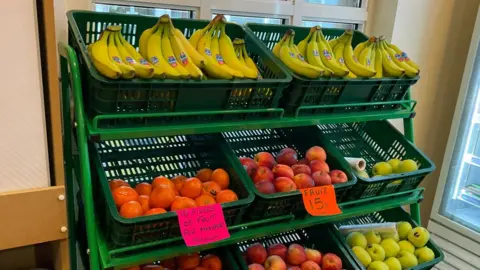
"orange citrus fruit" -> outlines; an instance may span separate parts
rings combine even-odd
[[[168,212],[165,209],[161,208],[152,208],[143,214],[146,216],[153,215],[155,215],[164,213]]]
[[[181,196],[188,197],[192,199],[194,199],[199,196],[202,192],[202,182],[197,178],[194,177],[186,179],[182,187],[179,191]]]
[[[117,207],[120,207],[125,203],[129,201],[137,201],[138,199],[138,193],[132,188],[128,186],[122,186],[118,187],[112,191],[112,195],[115,203]]]
[[[171,259],[162,260],[160,264],[164,267],[170,269],[170,270],[177,269],[175,258],[169,258]]]
[[[176,258],[178,266],[178,268],[185,269],[191,269],[196,267],[199,266],[200,262],[200,256],[198,253],[194,253],[194,254],[183,255]]]
[[[197,206],[194,200],[190,198],[186,197],[177,197],[173,202],[171,206],[171,211],[189,208],[193,208]]]
[[[130,185],[123,180],[119,179],[114,179],[109,182],[109,187],[111,191],[112,191],[118,187],[123,186],[128,186]]]
[[[212,181],[207,181],[209,182],[204,182],[202,185],[202,194],[205,194],[210,195],[214,197],[221,191],[221,187],[217,183]]]
[[[149,204],[149,196],[145,195],[140,195],[138,199],[138,201],[142,207],[144,213],[145,213],[150,209]]]
[[[226,189],[229,187],[230,181],[228,173],[223,169],[217,169],[215,170],[214,170],[210,179],[210,180],[219,184],[222,189]]]
[[[203,194],[201,195],[195,199],[195,202],[197,206],[201,206],[214,204],[216,203],[215,198],[210,195],[206,194]]]
[[[174,188],[169,187],[165,186],[161,186],[154,189],[150,195],[150,207],[153,208],[161,208],[168,209],[171,205],[175,198],[175,192]]]
[[[207,254],[209,255],[204,256],[201,260],[200,266],[204,267],[210,270],[221,270],[222,268],[222,263],[219,257],[215,255],[211,254]]]
[[[216,197],[216,201],[219,203],[224,203],[228,202],[237,201],[238,199],[238,197],[236,193],[231,190],[227,189],[228,190],[222,190]]]
[[[184,183],[184,181],[188,178],[182,175],[179,175],[177,176],[173,178],[172,177],[172,182],[173,182],[177,191],[179,191],[182,187]]]
[[[150,195],[150,194],[152,190],[152,185],[148,183],[144,182],[142,183],[140,183],[135,186],[135,189],[139,195]]]
[[[125,218],[134,218],[143,215],[143,211],[142,207],[139,202],[135,201],[129,201],[125,203],[120,207],[120,215]]]
[[[196,175],[196,178],[200,179],[203,183],[204,182],[210,181],[211,176],[213,172],[214,171],[208,168],[204,168],[204,169],[199,170]]]
[[[158,187],[165,186],[171,187],[171,188],[175,189],[175,186],[173,182],[169,179],[163,176],[157,176],[152,182],[152,188],[154,189]]]

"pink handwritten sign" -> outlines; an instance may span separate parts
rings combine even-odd
[[[222,208],[220,204],[215,204],[213,205],[209,205],[187,209],[177,210],[180,230],[183,238],[187,246],[199,246],[229,238],[230,236],[226,224]]]

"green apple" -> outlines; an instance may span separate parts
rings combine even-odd
[[[393,257],[395,257],[398,253],[400,250],[400,248],[396,241],[390,238],[388,239],[384,239],[381,243],[382,248],[384,249],[386,258]]]
[[[402,270],[402,267],[398,259],[394,257],[389,257],[391,258],[387,258],[384,262],[389,268],[389,270]]]
[[[398,168],[398,173],[403,173],[410,172],[418,170],[418,166],[416,162],[414,160],[408,159],[399,163]]]
[[[346,239],[350,247],[361,246],[359,247],[366,248],[367,244],[367,240],[365,236],[361,233],[359,232],[353,232],[349,234]]]
[[[367,270],[389,270],[389,269],[388,265],[383,262],[379,261],[374,261],[368,266]]]
[[[370,178],[370,177],[367,172],[363,170],[364,171],[356,171],[356,174],[361,177],[366,178]]]
[[[363,248],[359,246],[354,246],[352,249],[352,250],[359,261],[361,262],[364,267],[366,267],[370,264],[372,260],[370,256],[367,251]]]
[[[389,234],[383,235],[382,239],[384,240],[385,239],[392,239],[396,242],[398,242],[400,240],[399,237],[398,232],[397,234],[396,230],[394,234]]]
[[[402,267],[402,269],[405,269],[417,266],[418,265],[418,261],[415,255],[412,253],[405,251],[400,251],[397,255],[396,257],[400,263]]]
[[[372,174],[375,175],[388,175],[392,173],[392,167],[389,163],[385,162],[379,162],[375,164],[372,169]]]
[[[415,250],[414,254],[417,258],[419,264],[426,262],[432,261],[435,257],[435,255],[433,251],[429,248],[427,247],[423,247]]]
[[[400,240],[405,240],[408,238],[408,234],[412,228],[411,224],[409,222],[401,221],[402,222],[397,222],[397,224],[396,225]]]
[[[406,251],[413,254],[415,250],[415,246],[410,242],[407,240],[401,240],[403,241],[399,241],[398,244],[400,248],[400,251]]]
[[[428,241],[429,241],[430,237],[429,231],[422,227],[416,227],[410,231],[408,235],[408,239],[415,247],[419,248],[425,246]]]
[[[372,230],[365,234],[366,239],[368,244],[380,244],[381,240],[381,236],[376,232]]]
[[[398,171],[398,165],[400,164],[401,160],[399,159],[391,159],[387,161],[391,166],[392,167],[392,171],[393,173],[397,173]]]
[[[370,256],[373,262],[374,261],[383,261],[385,258],[385,252],[383,248],[378,244],[368,244],[366,250]]]

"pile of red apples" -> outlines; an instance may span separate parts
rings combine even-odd
[[[330,170],[327,160],[327,155],[324,149],[318,146],[314,146],[307,150],[304,159],[298,160],[297,152],[291,148],[286,148],[277,153],[276,158],[271,154],[267,152],[260,152],[255,155],[253,159],[245,157],[238,158],[257,188],[262,193],[267,194],[271,194],[279,192],[288,192],[298,190],[296,189],[311,188],[317,186],[328,185],[346,182],[348,181],[347,175],[341,170]]]
[[[250,245],[246,251],[245,256],[249,264],[249,270],[342,270],[342,260],[336,255],[332,253],[323,254],[319,251],[314,249],[305,248],[298,244],[292,244],[288,247],[281,243],[271,245],[266,249],[261,243],[257,243]]]

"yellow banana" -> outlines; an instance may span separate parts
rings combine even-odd
[[[334,57],[333,53],[329,47],[328,42],[324,42],[323,33],[322,35],[320,27],[317,27],[317,42],[319,49],[320,57],[323,63],[326,67],[332,71],[335,76],[343,77],[347,76],[350,71],[347,69],[341,66]]]
[[[363,51],[363,50],[367,45],[372,43],[376,41],[376,37],[372,36],[366,41],[358,44],[357,45],[354,50],[354,56],[357,58],[355,59],[359,59],[361,51]]]
[[[300,76],[312,79],[317,79],[323,75],[323,71],[322,71],[314,66],[300,60],[296,54],[296,53],[292,51],[293,47],[293,39],[292,35],[288,35],[288,36],[281,46],[279,54],[280,58],[284,64],[288,67],[295,73]],[[287,33],[291,31],[290,29]]]
[[[277,42],[273,48],[272,51],[276,57],[277,56],[279,58],[280,49],[288,37],[287,32],[282,38],[282,39]]]
[[[170,35],[171,31],[169,22],[170,20],[169,16],[166,14],[161,16],[161,20],[163,25],[163,31],[161,40],[162,48],[162,53],[165,59],[171,67],[175,69],[180,75],[181,79],[190,79],[191,75],[183,66],[179,64],[174,54],[172,47],[171,48]]]
[[[216,60],[219,66],[226,70],[230,73],[236,78],[240,79],[245,77],[243,73],[239,70],[228,65],[220,51],[220,47],[218,34],[219,30],[216,25],[214,34],[211,40],[211,44],[210,46],[211,50],[214,60]],[[235,54],[233,56],[236,58]]]
[[[259,79],[263,79],[262,78],[261,74],[256,65],[254,61],[249,56],[246,50],[246,46],[244,44],[241,48],[241,49],[243,53],[243,57],[245,60],[247,66],[251,69],[256,71],[258,80]]]
[[[191,75],[192,78],[196,80],[201,80],[201,79],[203,75],[202,71],[196,66],[194,62],[190,56],[186,51],[184,48],[182,43],[179,38],[175,35],[173,31],[170,34],[170,39],[172,50],[173,48],[174,55],[178,60],[179,64],[183,66]],[[173,30],[173,28],[170,29]]]
[[[324,70],[324,76],[330,76],[333,74],[332,71],[325,67],[320,57],[317,40],[316,42],[318,32],[314,31],[313,35],[309,41],[308,41],[306,49],[306,58],[308,63],[317,67],[323,70]]]
[[[132,55],[127,49],[125,45],[123,43],[120,37],[122,37],[123,38],[120,32],[116,32],[118,33],[115,33],[115,44],[118,50],[123,61],[127,64],[131,66],[135,69],[135,75],[140,78],[147,79],[152,77],[154,73],[154,68],[147,62],[143,64],[136,61],[136,55]]]
[[[122,73],[119,67],[115,65],[109,57],[107,41],[110,33],[110,31],[106,30],[102,32],[102,33],[98,41],[90,45],[89,45],[92,62],[95,67],[99,73],[108,78],[113,79],[118,79],[122,74]]]
[[[307,46],[311,39],[313,35],[313,34],[316,30],[315,26],[310,29],[310,31],[306,38],[299,42],[297,46],[299,51],[302,56],[306,57],[307,50]]]
[[[240,46],[238,45],[236,45],[234,49],[235,49],[235,53],[241,64],[246,66],[246,62],[244,57],[243,56],[243,52]]]
[[[205,60],[192,45],[186,38],[183,34],[179,29],[175,29],[175,36],[179,39],[185,50],[185,51],[190,57],[194,63],[197,67],[202,68],[205,66]]]
[[[208,31],[224,16],[219,14],[204,28],[196,31],[190,36],[189,42],[192,46],[193,48],[197,48],[198,46],[198,44],[201,38],[204,37],[207,32]]]
[[[212,55],[211,44],[211,36],[213,32],[213,29],[211,29],[206,32],[204,36],[199,39],[197,49],[201,55],[205,58],[206,62],[206,66],[204,68],[208,76],[219,79],[233,79],[233,74],[229,72],[221,66],[219,64],[216,60]]]
[[[412,60],[408,57],[407,53],[398,48],[396,45],[392,44],[387,44],[390,48],[394,50],[397,54],[401,55],[402,59],[409,65],[413,68],[419,71],[420,71],[420,69],[419,65]]]
[[[162,39],[161,35],[163,30],[163,26],[160,26],[155,33],[151,35],[152,36],[148,39],[147,50],[147,58],[154,68],[154,77],[159,78],[179,79],[180,75],[178,71],[171,67],[169,63],[163,58],[161,39]]]
[[[340,41],[340,42],[337,43],[335,47],[334,52],[335,57],[340,65],[343,67],[348,69],[349,68],[345,65],[344,54],[345,43]],[[357,78],[357,77],[354,73],[350,71],[346,77],[351,78]]]
[[[349,34],[353,34],[353,31],[349,29],[342,33],[342,35],[337,38],[330,40],[329,39],[329,44],[332,50],[335,51],[335,46],[339,44],[339,43],[343,43],[348,39],[349,35]]]
[[[383,43],[379,43],[381,49],[382,57],[382,64],[384,72],[385,73],[391,76],[396,77],[402,77],[406,71],[395,64],[395,63],[389,54],[385,49]]]
[[[140,69],[146,69],[145,74],[141,71],[137,71],[137,68],[136,70],[136,74],[141,78],[143,78],[143,74],[144,75],[146,79],[148,77],[148,73],[150,70],[154,70],[150,72],[153,72],[151,77],[155,75],[155,70],[154,66],[150,64],[147,60],[142,57],[139,52],[137,52],[135,48],[126,40],[124,38],[120,33],[118,36],[119,38],[121,43],[131,57],[142,67],[137,67]]]
[[[377,41],[375,44],[374,51],[375,55],[374,62],[375,62],[374,66],[376,73],[374,77],[372,78],[382,78],[383,76],[383,71],[382,54],[380,46]]]
[[[228,66],[234,70],[239,71],[243,74],[245,78],[253,79],[257,79],[257,73],[249,68],[245,65],[242,65],[236,56],[235,53],[232,42],[230,38],[226,33],[225,29],[226,25],[225,23],[221,23],[220,28],[220,36],[218,39],[220,53],[223,58]]]
[[[144,58],[148,58],[147,55],[147,50],[148,52],[147,46],[149,38],[156,32],[160,24],[160,20],[158,20],[156,24],[152,27],[148,29],[147,29],[143,32],[142,33],[139,40],[139,52]]]
[[[367,44],[367,46],[362,50],[358,59],[359,63],[369,68],[374,69],[372,63],[371,59],[372,57],[372,53],[373,45],[376,43],[369,43],[371,44]]]
[[[126,64],[122,61],[121,56],[116,46],[115,41],[115,32],[110,32],[108,40],[108,50],[109,56],[113,63],[119,67],[122,73],[122,78],[125,79],[131,79],[136,76],[135,75],[135,69],[132,67]]]
[[[406,76],[411,78],[415,77],[419,74],[418,70],[412,67],[405,62],[400,54],[397,54],[394,50],[389,47],[385,40],[381,40],[381,42],[383,46],[387,52],[391,57],[397,66],[405,70],[405,74]]]
[[[371,77],[375,76],[376,72],[370,68],[366,67],[359,63],[354,54],[351,42],[353,35],[352,35],[346,43],[345,45],[344,52],[344,57],[345,63],[349,70],[359,77]]]

